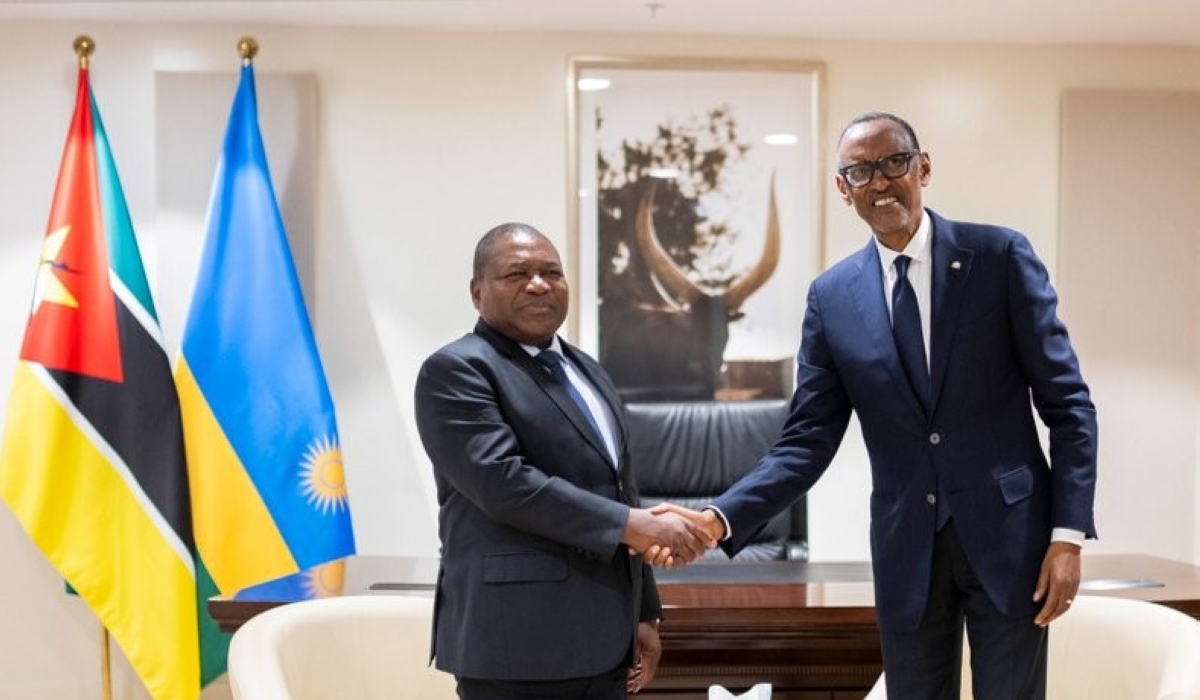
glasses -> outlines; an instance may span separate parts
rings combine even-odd
[[[911,160],[918,155],[920,151],[908,151],[894,154],[877,160],[872,163],[859,163],[840,168],[836,171],[851,188],[860,188],[871,182],[877,170],[890,180],[900,178],[909,172]]]

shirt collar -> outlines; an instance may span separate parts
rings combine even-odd
[[[524,344],[519,345],[531,356],[536,356],[541,352],[545,350],[551,350],[565,357],[559,337],[555,334],[552,338],[550,345],[546,348],[540,348],[536,346]]]
[[[927,210],[922,210],[922,218],[914,234],[902,252],[896,252],[880,243],[878,239],[873,237],[885,276],[892,267],[896,257],[903,254],[924,264],[928,264],[931,256],[931,218]]]

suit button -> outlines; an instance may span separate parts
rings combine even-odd
[[[931,505],[936,504],[937,499],[936,495],[932,492],[926,494],[927,503]]]
[[[929,435],[929,441],[931,445],[936,445],[940,444],[941,438],[939,433],[935,432]]]

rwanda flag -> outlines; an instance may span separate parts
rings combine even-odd
[[[258,123],[253,67],[247,61],[243,67],[215,177],[208,213],[207,237],[175,373],[183,413],[196,540],[204,570],[200,579],[212,582],[220,593],[228,593],[355,553],[355,549],[335,416],[270,178]]]
[[[155,700],[194,700],[200,693],[196,590],[186,468],[178,402],[135,235],[84,62],[79,72],[76,102],[38,266],[31,307],[10,400],[0,460],[0,494],[35,543],[110,632]]]
[[[297,573],[238,590],[232,599],[239,601],[258,602],[298,601],[340,596],[344,592],[346,559],[338,559]]]

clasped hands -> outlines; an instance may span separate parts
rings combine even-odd
[[[663,503],[648,509],[631,509],[622,540],[632,554],[641,555],[646,562],[655,566],[676,567],[689,563],[702,556],[706,550],[715,547],[724,536],[724,524],[712,510],[697,511],[673,504]]]

